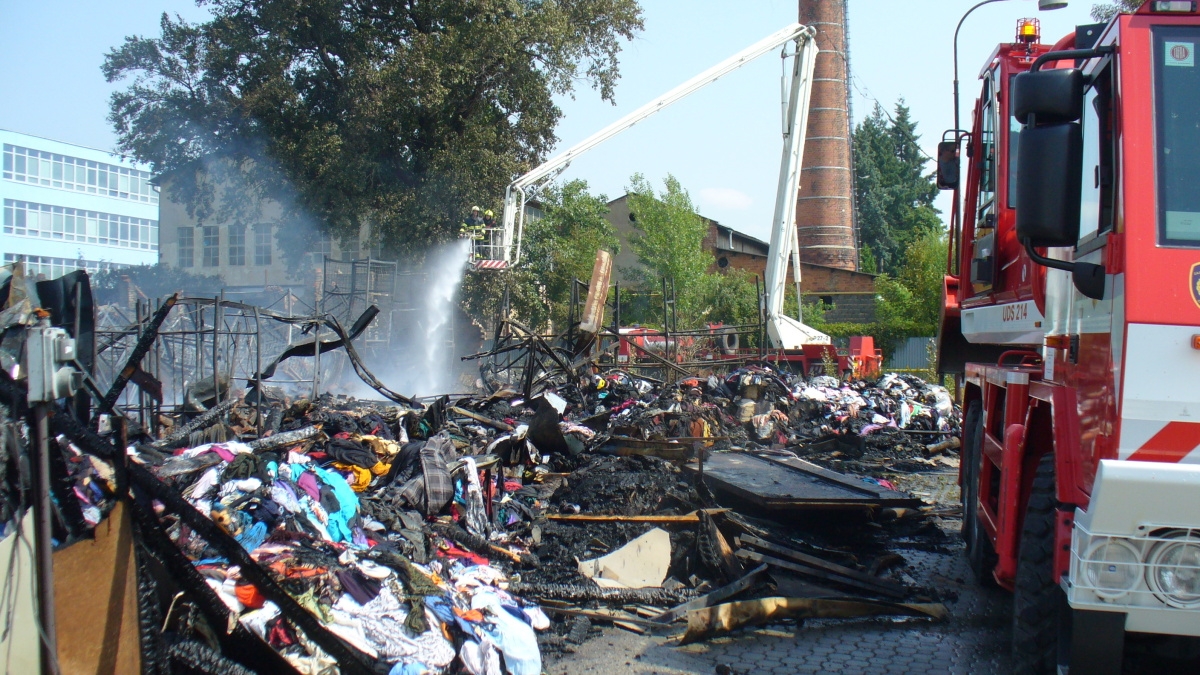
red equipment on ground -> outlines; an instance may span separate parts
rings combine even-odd
[[[1119,15],[1106,25],[1082,26],[1053,46],[1038,43],[1032,24],[1022,22],[1016,43],[1000,45],[986,62],[968,141],[966,181],[959,185],[958,133],[939,147],[939,185],[956,190],[955,219],[938,349],[940,371],[962,376],[965,416],[962,463],[963,535],[975,575],[1014,592],[1014,673],[1118,673],[1121,669],[1124,632],[1200,637],[1200,79],[1200,19],[1195,2],[1150,0],[1134,14]]]
[[[831,344],[806,344],[797,349],[771,348],[762,353],[752,348],[743,348],[740,343],[741,334],[718,323],[708,325],[709,336],[699,337],[690,335],[665,337],[663,333],[653,329],[638,327],[620,328],[621,337],[617,346],[617,363],[622,364],[643,361],[640,355],[646,352],[663,357],[673,357],[677,363],[685,362],[684,352],[690,352],[695,360],[712,362],[757,360],[767,362],[783,369],[805,375],[827,374],[842,379],[870,379],[879,377],[882,373],[883,354],[881,350],[875,348],[873,336],[850,336],[848,350],[840,351]],[[825,373],[828,364],[832,364],[836,372]]]

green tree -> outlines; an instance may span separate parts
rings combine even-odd
[[[656,194],[644,176],[635,173],[627,189],[629,206],[637,231],[631,239],[630,244],[643,267],[635,272],[644,288],[657,289],[661,278],[674,285],[676,293],[677,314],[680,325],[694,325],[703,316],[706,286],[704,278],[713,261],[711,254],[704,250],[703,242],[708,230],[707,224],[696,212],[690,197],[674,176],[668,175],[664,181],[664,190]]]
[[[729,269],[722,272],[709,273],[705,279],[704,322],[718,322],[730,325],[749,325],[759,322],[759,303],[754,275],[745,270]]]
[[[933,203],[937,195],[937,188],[925,167],[928,160],[918,144],[919,138],[909,110],[902,100],[897,103],[894,116],[889,118],[878,103],[873,112],[856,127],[853,138],[856,173],[856,204],[862,244],[877,256],[881,265],[877,271],[896,275],[902,263],[901,256],[908,244],[926,232],[940,231],[941,223]]]
[[[537,164],[555,142],[554,127],[561,114],[551,96],[571,93],[579,80],[591,83],[605,100],[612,100],[621,40],[633,38],[643,25],[637,0],[450,0],[361,2],[250,0],[197,0],[212,10],[212,20],[196,25],[163,14],[159,38],[131,37],[108,53],[102,70],[110,83],[128,79],[128,86],[111,97],[110,116],[121,150],[171,176],[174,195],[202,219],[211,215],[255,221],[257,205],[266,198],[284,205],[283,220],[309,219],[319,230],[343,237],[354,237],[362,221],[370,222],[385,249],[399,253],[452,237],[465,204],[493,202],[514,176]],[[303,243],[281,230],[280,238],[303,250]],[[228,193],[215,200],[216,185]]]
[[[859,249],[859,271],[864,273],[873,274],[878,274],[878,267],[874,252],[868,243],[863,243]]]
[[[545,216],[531,223],[526,230],[525,256],[529,280],[543,289],[549,317],[556,329],[565,328],[574,279],[589,282],[597,252],[602,249],[617,254],[620,246],[615,228],[605,217],[608,211],[606,195],[589,195],[586,181],[574,180],[562,185],[548,188],[541,199]]]
[[[905,249],[904,264],[895,280],[904,286],[912,296],[913,304],[904,310],[913,322],[917,331],[913,336],[927,336],[936,334],[940,313],[946,268],[948,242],[945,234],[939,231],[924,231]]]

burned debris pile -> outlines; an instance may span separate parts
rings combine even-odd
[[[132,408],[125,386],[131,381],[144,401],[156,382],[139,364],[154,348],[156,326],[143,325],[116,386],[87,381],[96,415],[80,417],[58,403],[49,415],[55,465],[56,540],[67,544],[101,536],[105,519],[116,519],[135,541],[141,658],[164,671],[185,660],[194,671],[334,673],[541,673],[543,651],[570,650],[600,621],[638,632],[681,632],[683,643],[786,617],[943,616],[939,590],[915,586],[887,544],[888,532],[921,533],[921,503],[880,477],[958,435],[959,413],[944,390],[909,376],[889,375],[870,383],[793,376],[764,363],[664,382],[640,373],[573,361],[532,337],[527,347],[545,352],[546,371],[512,385],[498,370],[483,368],[488,393],[417,401],[385,388],[353,352],[352,341],[370,319],[343,330],[339,322],[316,317],[298,323],[318,328],[249,376],[197,376],[177,387],[185,404]],[[374,401],[273,385],[268,375],[293,358],[345,350],[354,372],[385,400]],[[12,416],[25,415],[24,382],[5,375],[3,383]],[[828,526],[875,520],[881,528]]]
[[[908,585],[879,541],[852,551],[820,534],[785,526],[830,510],[869,517],[899,506],[916,515],[921,502],[907,495],[803,460],[802,455],[827,464],[843,450],[814,454],[815,447],[861,448],[860,459],[920,457],[931,434],[907,440],[913,430],[949,437],[957,431],[958,416],[941,389],[907,376],[888,376],[878,382],[846,384],[819,377],[806,381],[758,364],[723,376],[691,377],[669,385],[624,371],[593,373],[526,395],[502,390],[485,397],[441,398],[419,407],[327,396],[295,400],[263,387],[258,405],[232,404],[208,422],[227,425],[227,442],[171,449],[134,446],[133,456],[224,533],[328,631],[372,662],[480,672],[501,659],[508,672],[536,672],[542,649],[567,649],[586,637],[590,622],[610,622],[637,632],[672,630],[674,621],[687,621],[685,640],[699,639],[751,623],[801,615],[846,616],[881,613],[940,616],[938,591]],[[229,611],[300,671],[333,658],[245,574],[245,569],[181,520],[166,515],[157,521]],[[798,483],[777,501],[753,482],[765,473],[761,464]],[[733,601],[749,603],[736,626],[708,608]],[[728,467],[738,461],[755,463],[748,482]],[[264,416],[262,437],[246,434],[255,415]],[[897,457],[878,439],[897,433]]]

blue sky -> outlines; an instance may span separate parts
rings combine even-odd
[[[763,239],[768,239],[780,150],[780,59],[769,54],[577,159],[562,178],[585,178],[596,192],[619,197],[632,174],[639,171],[657,185],[670,172],[688,189],[702,214]],[[124,0],[118,3],[75,0],[0,0],[0,128],[110,150],[116,138],[106,119],[108,95],[114,90],[99,73],[104,53],[128,35],[157,35],[159,15],[165,10],[195,20],[206,14],[190,0]],[[565,113],[557,132],[562,150],[704,69],[796,20],[797,0],[643,0],[646,30],[622,52],[616,107],[601,101],[595,91],[584,88],[559,102]],[[850,48],[855,118],[868,114],[877,99],[889,110],[901,95],[906,99],[928,152],[951,125],[952,37],[958,18],[977,0],[849,0]],[[1091,0],[1073,0],[1066,9],[1038,14],[1034,0],[1009,0],[979,8],[967,19],[960,36],[959,55],[964,117],[977,91],[976,75],[997,42],[1011,40],[1018,18],[1035,15],[1042,20],[1044,40],[1051,43],[1078,23],[1090,23]]]

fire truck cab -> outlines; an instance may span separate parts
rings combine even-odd
[[[1120,673],[1125,632],[1200,637],[1200,58],[1200,17],[1195,2],[1151,0],[1135,13],[1119,15],[1106,25],[1084,26],[1052,46],[1039,43],[1035,30],[1019,25],[1017,42],[997,47],[980,73],[982,88],[966,143],[967,176],[958,183],[958,132],[951,148],[939,148],[939,182],[961,193],[961,225],[954,226],[939,341],[939,368],[962,377],[965,416],[961,475],[964,538],[971,567],[980,579],[1014,591],[1014,673]]]

